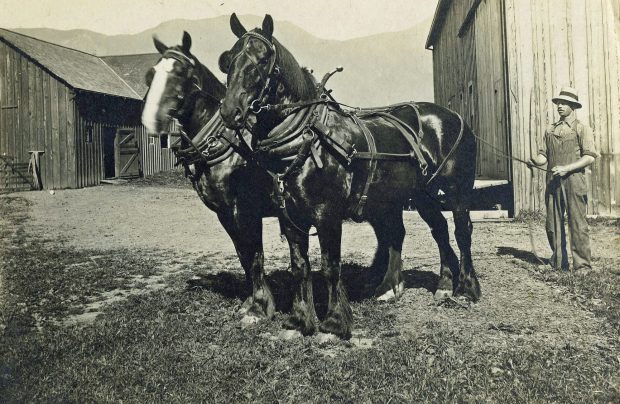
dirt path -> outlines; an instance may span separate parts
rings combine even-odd
[[[434,327],[424,327],[430,320],[439,326],[459,330],[460,335],[483,339],[486,344],[506,344],[505,337],[544,341],[551,344],[608,345],[604,337],[597,334],[601,321],[577,304],[574,298],[561,287],[554,287],[531,276],[527,269],[532,267],[521,259],[530,249],[527,226],[521,224],[480,222],[475,224],[473,252],[484,295],[482,301],[466,310],[447,309],[436,305],[429,290],[431,285],[418,283],[412,279],[404,296],[392,309],[402,332],[416,334]],[[213,213],[203,206],[192,189],[122,186],[103,186],[77,190],[56,191],[53,195],[47,192],[33,192],[19,194],[32,203],[30,230],[43,238],[53,238],[80,249],[118,250],[123,248],[147,251],[155,248],[173,251],[177,260],[188,262],[199,254],[228,259],[235,254],[232,244]],[[411,278],[415,270],[433,279],[438,269],[438,252],[426,226],[415,214],[405,213],[407,236],[404,248],[404,268]],[[370,227],[363,224],[347,223],[344,230],[343,261],[366,265],[370,264],[376,243]],[[285,269],[282,263],[287,262],[288,247],[280,241],[276,219],[264,219],[266,263],[267,270]],[[617,258],[617,231],[608,227],[597,227],[593,233],[594,257]],[[543,229],[538,225],[533,231],[539,252],[548,252]],[[315,263],[319,252],[317,240],[313,237],[310,248]],[[363,337],[364,330],[358,330],[356,334]]]

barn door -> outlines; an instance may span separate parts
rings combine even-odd
[[[103,160],[104,178],[107,179],[116,177],[115,166],[116,155],[115,151],[116,137],[116,129],[112,127],[103,127],[102,131],[103,153]]]
[[[142,174],[142,170],[138,140],[133,130],[119,129],[116,134],[115,141],[115,176],[118,178],[131,178],[140,177]]]

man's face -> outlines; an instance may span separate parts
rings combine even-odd
[[[557,110],[561,118],[564,118],[569,116],[573,111],[573,107],[570,103],[565,101],[559,100],[557,103]]]

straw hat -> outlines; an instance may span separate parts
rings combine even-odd
[[[558,96],[552,98],[552,102],[557,104],[561,100],[574,104],[575,108],[581,108],[582,106],[578,99],[578,93],[576,89],[571,87],[562,87]]]

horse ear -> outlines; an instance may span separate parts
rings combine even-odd
[[[154,35],[153,36],[153,40],[155,47],[158,51],[161,55],[162,54],[167,50],[168,50],[168,47],[164,44]]]
[[[271,38],[273,33],[274,27],[274,23],[272,17],[268,14],[266,14],[262,24],[262,32],[265,37],[271,41]]]
[[[243,26],[239,20],[235,13],[233,13],[230,18],[230,24],[232,32],[239,38],[241,38],[247,31]]]
[[[229,69],[230,61],[230,51],[226,51],[221,54],[221,55],[218,60],[219,69],[224,73],[228,73]]]
[[[185,53],[189,54],[190,49],[192,44],[192,40],[190,35],[188,32],[184,31],[183,33],[182,42],[182,48]]]

